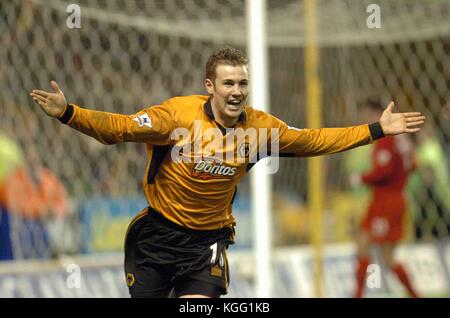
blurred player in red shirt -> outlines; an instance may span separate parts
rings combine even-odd
[[[352,183],[362,182],[372,189],[372,197],[368,210],[361,223],[361,230],[358,240],[357,248],[358,256],[358,267],[356,273],[357,286],[353,297],[362,297],[364,292],[366,271],[370,261],[370,245],[379,245],[384,264],[393,271],[412,297],[419,297],[411,283],[405,268],[399,263],[395,261],[393,256],[395,248],[403,236],[407,207],[405,189],[410,172],[414,170],[415,166],[413,146],[407,135],[398,135],[396,136],[389,136],[376,141],[372,156],[372,170],[361,176],[352,176]],[[384,108],[380,101],[374,100],[368,100],[361,106],[360,113],[364,119],[377,118],[382,114]]]

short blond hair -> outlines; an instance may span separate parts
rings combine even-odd
[[[228,46],[220,49],[213,53],[209,58],[206,64],[205,78],[214,81],[216,77],[216,69],[218,65],[222,64],[235,66],[242,65],[248,65],[248,59],[242,51],[236,48]]]

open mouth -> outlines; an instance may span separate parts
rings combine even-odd
[[[231,106],[237,107],[241,105],[240,104],[243,102],[239,100],[229,100],[227,104]]]

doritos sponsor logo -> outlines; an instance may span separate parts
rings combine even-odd
[[[194,177],[204,179],[208,179],[216,177],[232,177],[236,175],[237,167],[230,167],[222,163],[210,162],[204,161],[202,160],[194,165],[192,173]]]
[[[132,120],[137,122],[140,128],[141,127],[145,126],[149,128],[153,127],[152,126],[152,122],[151,119],[148,115],[147,113],[143,113],[145,114],[136,115],[136,117]]]

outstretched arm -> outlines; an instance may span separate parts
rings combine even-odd
[[[344,128],[301,129],[292,128],[283,123],[279,124],[280,129],[279,144],[279,153],[294,156],[315,156],[340,152],[370,143],[384,136],[405,133],[412,133],[420,130],[420,126],[424,123],[425,118],[420,112],[404,113],[391,113],[395,103],[391,102],[382,115],[379,122],[368,125],[363,125]]]
[[[96,139],[105,144],[112,144],[127,141],[143,142],[155,144],[166,144],[170,143],[170,136],[173,125],[171,113],[167,106],[156,106],[145,109],[133,115],[125,115],[84,109],[73,104],[67,104],[66,98],[56,82],[52,80],[51,85],[54,91],[53,93],[48,92],[41,90],[34,90],[29,94],[39,105],[44,112],[51,117],[58,118],[62,123],[67,124],[73,128]]]

